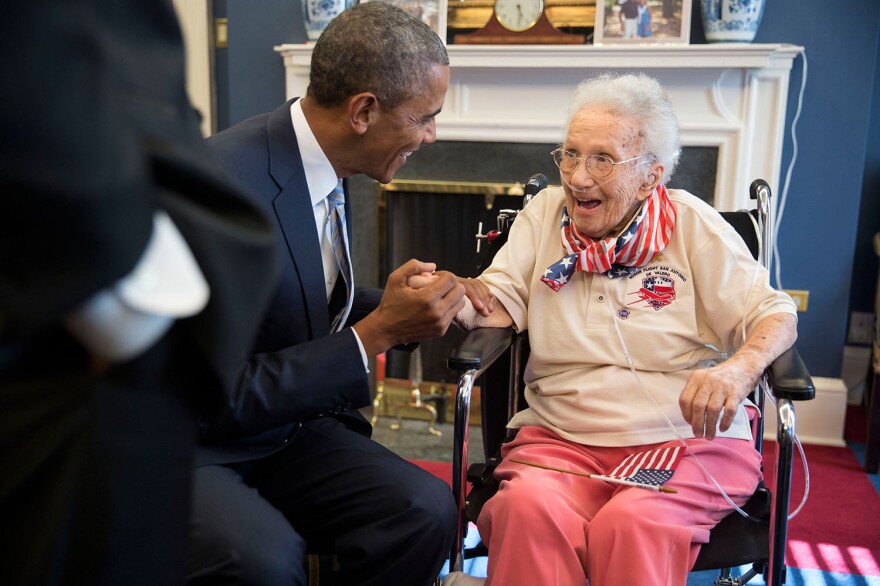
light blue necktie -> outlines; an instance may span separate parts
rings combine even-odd
[[[331,325],[331,332],[337,332],[344,324],[353,303],[353,281],[348,247],[345,243],[345,213],[344,208],[345,196],[341,178],[334,189],[327,197],[329,212],[324,228],[326,237],[331,244],[339,271],[339,276],[344,280],[346,287],[346,304],[335,317]]]

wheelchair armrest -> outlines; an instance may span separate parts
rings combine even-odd
[[[504,351],[510,347],[516,335],[513,328],[478,328],[470,331],[463,340],[452,352],[447,361],[447,367],[458,372],[472,369],[479,370],[485,369],[495,361]]]
[[[768,369],[769,382],[774,395],[778,398],[801,401],[814,399],[815,395],[815,387],[803,361],[796,349],[792,347],[780,355],[777,359],[773,361]]]

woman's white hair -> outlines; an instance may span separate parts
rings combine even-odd
[[[640,134],[643,140],[643,154],[651,154],[664,168],[662,183],[666,183],[672,175],[679,160],[681,151],[681,144],[678,121],[667,92],[662,87],[656,79],[640,73],[619,74],[605,73],[581,82],[576,89],[571,101],[566,128],[567,136],[573,116],[586,107],[601,107],[618,116],[636,119],[641,127]]]

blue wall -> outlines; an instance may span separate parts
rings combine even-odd
[[[786,42],[805,46],[808,60],[808,77],[801,118],[797,128],[799,154],[793,174],[782,226],[779,234],[783,287],[810,290],[810,310],[800,316],[798,346],[813,375],[839,377],[850,308],[857,233],[863,193],[863,177],[868,173],[877,173],[877,157],[869,163],[867,149],[870,124],[880,114],[874,89],[876,84],[878,45],[880,33],[880,4],[874,0],[768,0],[756,42]],[[788,110],[789,125],[794,114],[802,67],[799,62],[792,79]],[[870,265],[856,269],[876,275],[876,257]],[[787,136],[784,154],[784,166],[791,156],[791,143]],[[875,202],[873,219],[863,218],[878,229]],[[866,195],[877,202],[877,191]],[[858,279],[858,287],[864,287],[867,281]]]
[[[814,376],[839,377],[850,309],[869,312],[877,275],[877,260],[871,248],[870,238],[880,227],[880,74],[880,3],[875,0],[768,0],[755,43],[789,43],[805,46],[809,65],[802,114],[797,127],[799,154],[792,176],[780,237],[783,287],[810,290],[810,310],[800,317],[798,347]],[[301,43],[305,41],[299,3],[292,0],[225,0],[229,19],[228,88],[218,88],[218,92],[228,91],[229,124],[273,108],[284,100],[284,77],[281,59],[271,48],[278,43]],[[803,61],[797,60],[792,75],[788,111],[789,126],[796,110]],[[699,0],[695,0],[692,42],[701,42]],[[783,157],[783,174],[793,151],[790,137],[786,136]]]
[[[304,43],[306,39],[302,17],[302,9],[299,0],[214,0],[215,13],[224,12],[229,21],[228,32],[228,49],[217,50],[216,64],[226,63],[226,72],[217,72],[218,131],[244,119],[276,108],[285,99],[284,70],[281,58],[272,48],[282,43]]]

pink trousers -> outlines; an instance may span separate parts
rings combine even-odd
[[[620,447],[590,447],[570,442],[541,427],[523,427],[503,451],[503,459],[495,474],[502,481],[499,492],[486,503],[478,520],[479,533],[489,548],[487,586],[632,586],[642,584],[683,586],[699,552],[700,544],[708,542],[709,530],[733,509],[688,453],[683,457],[672,478],[663,485],[678,490],[674,495],[620,485],[510,462],[511,458],[582,472],[607,474],[627,455],[663,445]],[[719,438],[686,440],[691,450],[739,507],[745,503],[754,491],[761,477],[761,457],[748,440]]]

